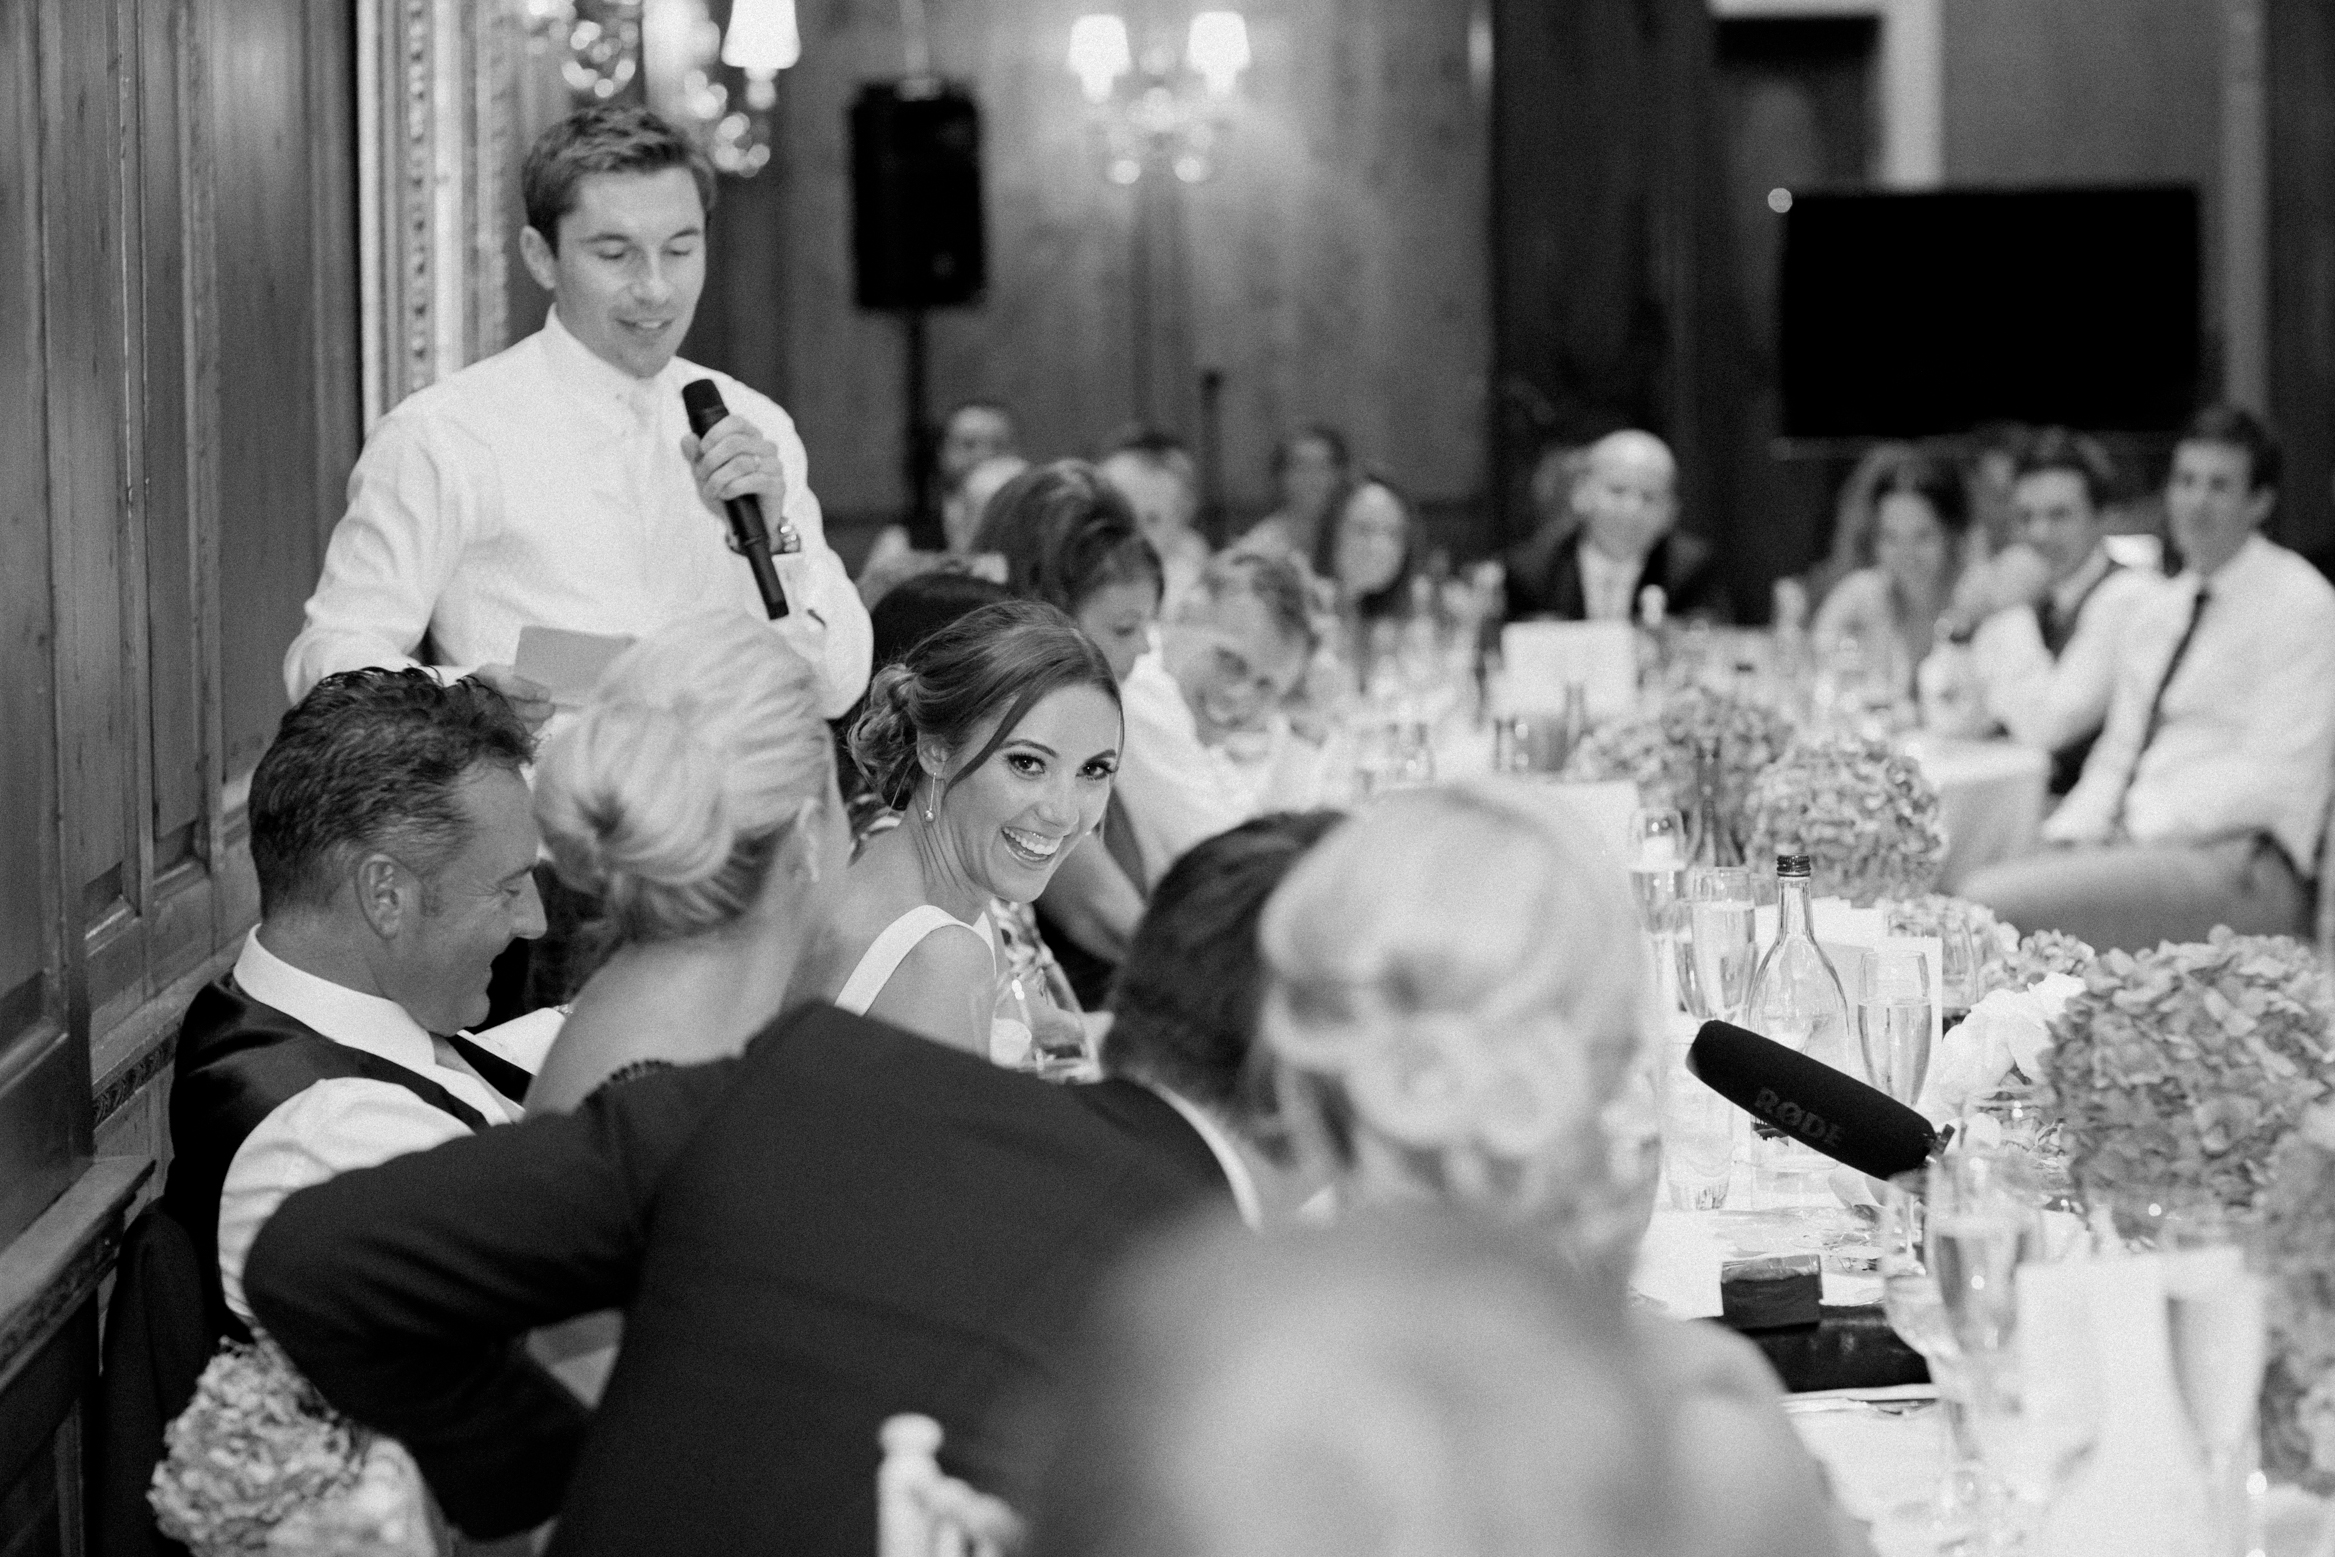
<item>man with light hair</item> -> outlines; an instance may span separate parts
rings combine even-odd
[[[1121,687],[1127,734],[1116,781],[1149,880],[1138,885],[1147,890],[1186,850],[1273,803],[1311,804],[1311,794],[1270,795],[1276,738],[1286,747],[1287,731],[1274,729],[1276,713],[1302,682],[1315,646],[1304,566],[1287,556],[1235,550],[1215,558],[1201,571],[1161,632],[1161,647],[1139,659]],[[1227,745],[1245,740],[1254,750],[1227,752]]]
[[[1667,445],[1649,432],[1629,428],[1598,439],[1582,457],[1569,505],[1553,505],[1538,533],[1506,554],[1509,620],[1633,621],[1640,595],[1648,586],[1662,589],[1668,616],[1729,620],[1732,611],[1706,542],[1677,530],[1676,461]]]

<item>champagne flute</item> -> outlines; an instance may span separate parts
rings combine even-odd
[[[1932,987],[1928,959],[1917,950],[1902,946],[1881,946],[1861,959],[1858,971],[1858,1018],[1862,1051],[1869,1082],[1897,1101],[1912,1106],[1920,1094],[1930,1056],[1932,1025]]]
[[[1680,1210],[1717,1210],[1725,1206],[1731,1177],[1739,1112],[1730,1101],[1692,1075],[1684,1066],[1684,1048],[1674,1050],[1667,1065],[1662,1099],[1661,1132],[1664,1176],[1672,1206]]]
[[[1647,808],[1632,812],[1623,854],[1628,864],[1643,931],[1653,937],[1667,933],[1672,926],[1672,910],[1678,899],[1686,862],[1684,823],[1679,811],[1669,808]]]
[[[2018,1312],[2014,1273],[2035,1246],[2035,1185],[2023,1161],[2000,1153],[1953,1152],[1933,1167],[1929,1177],[1928,1261],[1959,1350],[1974,1368],[1998,1363],[2014,1341]]]
[[[2253,1423],[2266,1360],[2266,1284],[2260,1225],[2210,1210],[2176,1213],[2165,1220],[2162,1237],[2169,1345],[2177,1390],[2203,1460],[2206,1482],[2206,1553],[2211,1557],[2249,1550],[2248,1532],[2233,1519],[2236,1465]]]

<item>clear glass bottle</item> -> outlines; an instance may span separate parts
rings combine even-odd
[[[1720,743],[1716,737],[1697,738],[1695,807],[1691,824],[1692,854],[1690,865],[1697,868],[1740,866],[1745,863],[1743,852],[1730,821],[1722,807],[1719,793]]]
[[[1778,855],[1776,867],[1779,899],[1777,936],[1758,962],[1747,1007],[1747,1026],[1769,1038],[1854,1076],[1860,1072],[1851,1055],[1849,1005],[1836,970],[1814,935],[1810,891],[1811,863],[1807,855]]]
[[[1586,684],[1579,680],[1568,680],[1566,687],[1558,737],[1562,749],[1557,754],[1553,771],[1562,771],[1588,735],[1590,722],[1588,714]]]

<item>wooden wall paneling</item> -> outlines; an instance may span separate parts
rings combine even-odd
[[[314,246],[310,276],[309,336],[313,359],[316,428],[313,513],[326,539],[341,512],[347,479],[363,439],[358,302],[356,107],[351,59],[354,53],[354,18],[345,4],[312,4],[306,9],[307,119],[310,138],[306,172],[309,218]],[[505,7],[481,7],[491,17],[503,16]],[[500,189],[500,183],[486,183],[487,199]]]
[[[0,665],[0,809],[0,928],[0,1056],[35,1030],[54,1027],[62,1018],[57,794],[55,782],[56,712],[50,650],[53,634],[46,427],[42,221],[43,151],[37,10],[29,5],[0,6]]]
[[[312,347],[315,233],[307,158],[315,151],[308,109],[307,6],[302,0],[240,0],[204,9],[209,134],[214,155],[218,365],[221,669],[225,772],[231,779],[257,762],[285,706],[281,662],[319,571],[325,522],[317,482],[317,363]]]
[[[2270,410],[2284,437],[2288,464],[2277,527],[2281,540],[2326,559],[2335,549],[2335,385],[2335,9],[2320,0],[2267,0],[2270,126]]]
[[[42,8],[44,211],[43,234],[49,467],[58,720],[66,830],[64,880],[76,930],[129,914],[135,750],[143,744],[124,704],[123,540],[124,432],[123,204],[115,5],[46,0]],[[116,970],[109,962],[99,983],[109,985]]]
[[[138,202],[141,213],[141,418],[143,458],[139,469],[145,552],[148,716],[153,801],[147,822],[157,846],[154,864],[162,872],[194,859],[207,790],[195,586],[188,300],[186,283],[184,74],[188,0],[144,0],[136,6]]]

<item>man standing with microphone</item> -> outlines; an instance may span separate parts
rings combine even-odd
[[[619,638],[643,637],[688,612],[726,603],[771,622],[823,675],[822,712],[837,717],[855,702],[868,680],[871,636],[867,614],[825,535],[802,444],[785,410],[738,380],[677,359],[705,281],[706,221],[716,184],[704,154],[652,112],[631,105],[594,105],[573,113],[539,137],[523,166],[521,256],[554,303],[540,331],[398,404],[373,432],[351,476],[349,501],[283,670],[294,702],[327,673],[364,666],[437,665],[446,676],[475,672],[538,727],[551,713],[549,690],[516,669],[521,629],[534,625]],[[780,600],[769,601],[731,533],[752,528],[750,504],[767,525]],[[719,417],[694,433],[683,390],[710,381]]]

